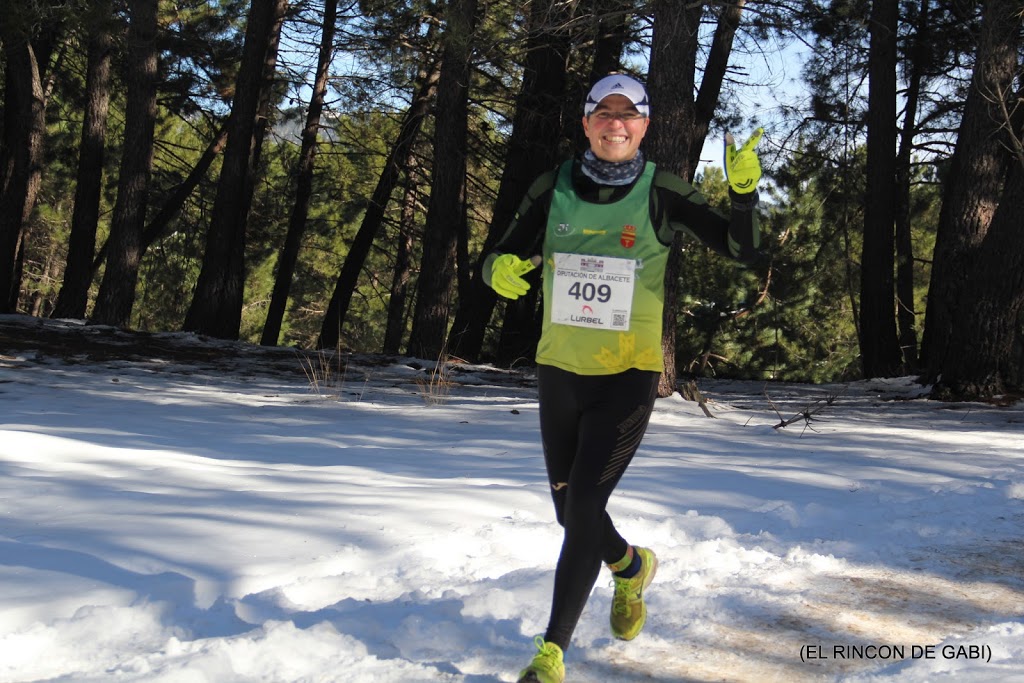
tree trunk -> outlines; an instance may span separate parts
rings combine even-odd
[[[554,166],[558,157],[561,103],[565,97],[566,61],[570,46],[570,35],[565,26],[572,17],[565,9],[566,3],[551,0],[532,3],[522,86],[517,100],[505,162],[488,232],[481,251],[482,257],[490,252],[509,226],[521,201],[529,186],[538,175]],[[462,358],[479,359],[486,329],[496,303],[496,294],[483,283],[478,262],[468,289],[468,296],[461,297],[452,330],[450,348],[453,354]],[[531,328],[528,318],[508,324],[510,331]],[[499,359],[508,359],[503,345],[498,352]],[[519,347],[518,343],[510,341],[510,347]]]
[[[703,143],[720,95],[730,52],[745,0],[738,0],[722,8],[696,100],[693,95],[696,79],[699,27],[704,8],[701,4],[690,5],[669,0],[655,0],[654,5],[654,27],[648,88],[652,103],[651,127],[645,142],[645,151],[660,170],[672,172],[691,182]],[[666,267],[662,346],[666,367],[659,381],[658,395],[665,398],[674,392],[677,378],[675,346],[681,260],[680,238],[677,234]]]
[[[25,224],[33,208],[40,184],[45,130],[45,98],[41,76],[41,66],[37,60],[37,52],[28,36],[9,32],[0,28],[6,60],[2,137],[0,141],[0,313],[12,313],[16,311],[20,288],[20,272],[18,258]]]
[[[63,277],[63,283],[52,314],[55,318],[85,318],[89,292],[94,272],[92,264],[95,254],[105,156],[105,141],[110,94],[110,76],[112,46],[112,5],[110,0],[98,0],[88,14],[89,35],[87,53],[86,99],[77,170],[75,201],[70,233],[68,258]]]
[[[245,236],[261,143],[266,121],[261,115],[273,77],[281,25],[288,4],[286,0],[253,0],[247,22],[246,34],[229,125],[228,139],[213,207],[203,263],[192,302],[182,329],[226,339],[237,339],[240,327],[245,275]]]
[[[1003,73],[1009,80],[994,82],[991,90],[971,89],[966,107],[971,109],[974,99],[982,99],[994,109],[995,118],[989,121],[991,139],[1002,146],[1008,171],[998,203],[984,236],[974,249],[963,280],[956,282],[960,295],[954,299],[953,315],[955,322],[946,341],[946,356],[939,369],[941,375],[933,393],[940,398],[958,400],[990,399],[1009,389],[1021,389],[1021,325],[1024,308],[1024,189],[1024,111],[1018,106],[1024,99],[1024,87],[1018,83],[1018,92],[1012,93],[1013,76]],[[991,38],[991,31],[998,31],[999,39],[982,39],[979,46],[976,69],[1003,62],[1002,57],[1018,54],[1021,37],[1012,24],[1020,19],[1024,4],[1021,0],[992,0],[984,9],[982,35]]]
[[[896,175],[896,83],[898,9],[895,2],[871,2],[869,64],[869,86],[867,120],[867,169],[863,243],[861,263],[860,349],[864,377],[894,376],[902,373],[902,357],[897,336],[894,274]]]
[[[399,225],[399,232],[389,300],[387,323],[382,351],[387,354],[399,354],[406,327],[406,309],[411,271],[411,260],[413,245],[414,223],[418,198],[417,166],[414,155],[410,154],[405,168],[406,182]]]
[[[319,349],[333,349],[338,346],[344,321],[363,266],[383,221],[385,209],[399,180],[403,166],[408,169],[414,143],[419,135],[422,124],[430,109],[431,100],[437,85],[438,65],[434,64],[419,74],[419,86],[403,119],[398,136],[387,158],[356,235],[350,247],[339,275],[321,329],[317,344]]]
[[[918,132],[917,118],[928,42],[931,34],[930,28],[931,0],[920,0],[912,45],[908,57],[906,70],[909,74],[905,99],[906,103],[903,124],[900,131],[899,149],[897,153],[895,213],[896,248],[896,298],[899,341],[904,366],[908,372],[916,372],[918,368],[918,342],[916,313],[912,230],[912,218],[910,212],[910,201],[914,140]]]
[[[944,187],[929,290],[922,350],[922,363],[926,367],[925,380],[933,381],[940,376],[947,361],[952,359],[948,343],[960,322],[961,308],[957,297],[964,291],[968,275],[973,270],[976,251],[984,239],[1000,197],[1009,159],[1003,139],[993,134],[994,123],[1002,120],[1004,102],[992,97],[993,93],[1009,93],[1017,68],[1017,50],[1019,19],[1013,16],[1014,9],[1019,9],[1019,0],[994,0],[985,5],[985,13],[979,38],[978,53],[948,176],[951,180]]]
[[[158,48],[156,43],[158,0],[133,0],[130,4],[128,93],[126,105],[125,142],[118,183],[118,194],[111,220],[110,249],[92,318],[97,323],[119,326],[128,326],[134,301],[141,253],[142,234],[148,202],[149,181],[152,164],[157,101]]]
[[[1012,353],[1006,371],[1009,383],[1020,390],[1024,390],[1024,308],[1018,315],[1016,339]]]
[[[960,400],[988,399],[1001,395],[1009,389],[1020,389],[1018,368],[1019,319],[1024,307],[1024,220],[1024,164],[1016,164],[1012,168],[1001,199],[966,285],[958,320],[949,341],[949,357],[944,365],[941,380],[936,387],[935,396],[945,399]]]
[[[458,235],[464,215],[468,114],[468,87],[471,74],[470,62],[476,18],[477,0],[450,0],[447,10],[447,23],[443,40],[444,48],[438,87],[431,190],[425,225],[422,261],[417,286],[417,296],[408,351],[413,356],[430,359],[439,358],[446,349],[448,325],[450,321]]]
[[[325,5],[317,69],[303,133],[297,172],[296,194],[283,249],[279,257],[276,278],[261,341],[261,345],[276,346],[278,342],[292,280],[308,215],[313,186],[313,180],[321,116],[327,89],[329,67],[333,54],[333,43],[337,18],[337,0],[326,0]]]
[[[595,49],[590,71],[589,83],[593,83],[612,72],[619,69],[627,35],[628,16],[635,10],[636,4],[633,0],[592,0],[595,24]]]

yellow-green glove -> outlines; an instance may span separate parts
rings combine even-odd
[[[737,193],[746,194],[754,191],[762,174],[759,158],[754,150],[764,132],[763,128],[758,128],[740,148],[735,147],[733,136],[727,132],[725,136],[725,148],[724,159],[726,176],[730,186]]]
[[[521,259],[514,254],[502,254],[493,261],[491,269],[491,287],[500,295],[509,299],[515,299],[525,294],[530,289],[530,284],[521,277],[536,267],[534,261]]]

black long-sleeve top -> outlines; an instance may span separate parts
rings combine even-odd
[[[656,170],[650,197],[650,215],[659,240],[668,247],[676,231],[688,233],[718,253],[748,264],[756,260],[760,243],[760,232],[757,208],[758,193],[739,194],[730,189],[732,204],[729,216],[709,205],[703,195],[689,183],[669,172]],[[532,184],[521,203],[512,224],[486,259],[482,271],[486,284],[490,284],[491,263],[499,254],[512,253],[524,259],[540,253],[547,224],[548,212],[558,173],[557,167],[539,176]],[[581,171],[581,162],[578,157],[573,163],[572,178],[575,193],[584,201],[602,204],[612,203],[629,193],[633,185],[612,186],[598,184]]]

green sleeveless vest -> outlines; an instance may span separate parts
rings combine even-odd
[[[649,200],[656,166],[649,162],[628,195],[611,204],[588,203],[578,198],[572,186],[572,161],[561,165],[552,197],[543,247],[543,325],[536,358],[539,364],[552,365],[580,375],[616,374],[632,368],[663,372],[662,317],[664,298],[664,275],[669,249],[658,240],[650,217]]]

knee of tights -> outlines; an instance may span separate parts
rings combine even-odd
[[[605,515],[605,510],[603,506],[587,505],[569,505],[563,509],[560,522],[565,529],[580,530],[598,530],[603,528],[603,522]]]

